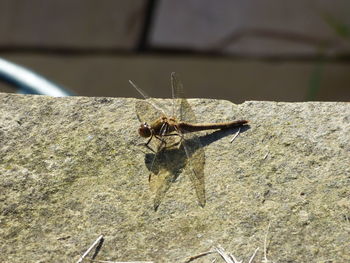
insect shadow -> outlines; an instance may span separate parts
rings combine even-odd
[[[204,175],[205,153],[203,147],[208,145],[227,136],[231,135],[237,132],[238,128],[233,129],[218,130],[209,134],[199,136],[195,139],[187,139],[186,143],[191,151],[186,154],[184,146],[168,148],[164,148],[156,154],[154,153],[147,153],[145,156],[145,163],[147,168],[150,172],[150,188],[155,195],[154,200],[154,209],[157,210],[165,195],[172,185],[182,173],[189,175],[196,192],[200,206],[204,207],[205,203],[205,180]],[[196,158],[202,161],[199,164],[191,162],[190,160],[193,155],[197,155],[201,158]],[[240,128],[240,133],[246,132],[250,127],[247,125]],[[196,143],[199,138],[200,144]],[[193,165],[198,166],[193,169]],[[153,162],[156,158],[157,162]],[[197,171],[193,174],[193,170]]]

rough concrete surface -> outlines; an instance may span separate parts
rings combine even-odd
[[[239,119],[250,119],[250,127],[245,129],[230,143],[237,130],[199,133],[206,156],[204,168],[206,201],[204,209],[198,205],[196,195],[188,176],[181,174],[172,182],[157,211],[153,210],[153,193],[148,181],[147,150],[137,144],[141,141],[137,133],[139,123],[134,110],[136,99],[71,97],[57,98],[24,95],[0,94],[0,262],[76,262],[99,235],[104,234],[105,240],[96,260],[128,261],[181,262],[220,245],[242,262],[248,262],[254,251],[259,248],[253,262],[261,262],[265,257],[272,262],[350,262],[350,104],[337,102],[286,103],[249,101],[239,105],[228,102],[205,99],[189,100],[200,122],[207,121],[215,122]],[[217,253],[196,259],[192,262],[224,262]]]

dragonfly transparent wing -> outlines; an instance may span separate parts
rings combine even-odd
[[[156,120],[160,118],[161,116],[165,116],[165,114],[160,103],[159,103],[154,99],[147,95],[145,91],[144,91],[138,87],[131,81],[129,81],[132,86],[142,95],[144,99],[140,100],[138,100],[135,104],[135,110],[138,120],[142,123],[146,122],[150,125]],[[153,139],[150,143],[151,148],[157,151],[157,150],[161,148],[161,141],[156,139],[157,140]],[[155,161],[154,159],[152,163]]]
[[[163,149],[157,154],[156,159],[152,172],[153,174],[151,178],[150,185],[151,190],[154,194],[154,208],[156,211],[163,199],[166,193],[179,175],[185,165],[186,161],[186,155],[183,150],[179,151],[178,149],[173,148],[171,149]]]
[[[200,143],[199,138],[195,135],[189,135],[183,142],[183,146],[187,156],[187,161],[186,170],[193,185],[195,189],[199,204],[204,207],[206,202],[205,191],[205,182],[204,173],[205,155],[204,151]]]
[[[204,163],[205,165],[205,154],[202,146],[198,137],[193,133],[185,133],[183,135],[184,139],[182,143],[187,156],[187,161],[186,170],[195,189],[199,204],[203,207],[206,201],[205,192]],[[183,86],[179,79],[176,77],[175,73],[171,73],[171,78],[173,101],[173,111],[180,121],[195,123],[197,122],[196,117],[192,109],[187,101],[184,96]]]
[[[165,116],[165,113],[160,104],[153,98],[147,95],[147,93],[140,88],[136,86],[133,82],[129,80],[130,84],[137,90],[144,99],[145,100],[139,100],[135,105],[135,110],[138,118],[140,122],[145,122],[149,123],[149,124],[157,119],[161,116]]]

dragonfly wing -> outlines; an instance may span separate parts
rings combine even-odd
[[[169,189],[173,180],[174,175],[168,170],[161,170],[160,174],[156,175],[157,176],[152,176],[150,183],[150,188],[151,190],[154,194],[153,206],[155,211],[157,210],[163,199],[166,193]]]
[[[186,153],[187,159],[187,163],[186,167],[191,181],[195,189],[198,200],[200,205],[204,207],[206,201],[205,194],[204,166],[205,162],[205,154],[199,139],[194,133],[187,133],[183,134],[184,138],[182,144]],[[195,114],[187,100],[185,99],[183,86],[180,80],[177,78],[175,73],[171,73],[171,78],[173,101],[173,111],[175,115],[180,121],[192,123],[196,123],[197,121]]]
[[[162,116],[162,112],[161,112],[154,107],[153,106],[152,104],[145,100],[138,100],[135,104],[135,110],[138,118],[141,123],[146,122],[149,124],[150,124],[156,120],[161,116]]]
[[[190,138],[186,138],[186,140],[183,140],[182,144],[186,153],[187,158],[186,171],[196,192],[196,193],[200,206],[204,207],[206,202],[205,191],[205,180],[204,173],[205,157],[205,153],[200,143],[199,139],[196,135],[192,134]]]
[[[180,121],[195,123],[197,122],[196,116],[187,100],[186,101],[182,83],[177,77],[174,71],[171,75],[171,82],[172,90],[174,114]]]
[[[185,161],[186,157],[184,152],[177,149],[163,149],[155,154],[155,158],[152,165],[151,171],[150,184],[151,191],[154,193],[154,208],[156,211],[163,199],[166,193],[169,189],[180,173],[181,170],[184,166]]]
[[[174,71],[171,74],[171,80],[172,100],[172,116],[175,116],[181,119],[181,111],[180,113],[181,106],[181,102],[182,98],[185,98],[182,82],[178,79]]]
[[[136,86],[133,82],[129,80],[130,84],[139,92],[144,99],[137,102],[135,106],[136,113],[138,117],[138,119],[142,122],[149,122],[153,121],[161,116],[166,114],[162,108],[162,105],[159,103],[153,98],[147,95],[147,93],[140,88]]]

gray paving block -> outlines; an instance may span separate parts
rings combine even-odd
[[[259,246],[254,262],[270,261],[275,262],[349,262],[350,160],[350,134],[349,103],[329,102],[289,103],[250,101],[237,105],[224,101],[197,99],[188,101],[200,122],[216,122],[247,118],[251,127],[243,129],[234,141],[229,143],[238,130],[210,131],[197,133],[203,145],[188,157],[184,157],[182,148],[169,148],[165,152],[174,153],[155,174],[150,162],[153,153],[138,144],[143,141],[136,132],[140,124],[135,112],[136,99],[71,97],[57,98],[24,95],[0,94],[0,261],[5,262],[76,262],[102,233],[105,241],[96,259],[114,262],[142,261],[163,262],[186,262],[190,258],[221,246],[240,261],[247,262]],[[206,200],[204,208],[199,206],[189,170],[199,150],[205,151],[203,178]],[[158,187],[166,190],[157,212],[152,208]],[[220,255],[214,253],[201,258],[199,262],[220,262]],[[158,103],[169,105],[169,101],[159,99]]]

